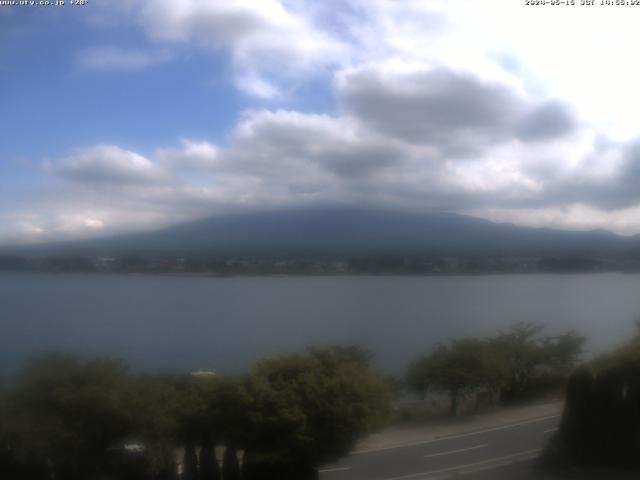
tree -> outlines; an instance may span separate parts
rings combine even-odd
[[[424,355],[411,362],[407,370],[406,377],[406,383],[410,390],[420,395],[423,400],[425,399],[430,387],[434,384],[435,372],[435,364],[431,355]]]
[[[340,350],[329,348],[320,350],[314,349],[305,355],[292,355],[275,357],[258,363],[246,384],[249,401],[247,412],[250,420],[250,436],[246,439],[245,478],[250,479],[253,471],[272,472],[280,478],[303,479],[316,477],[318,465],[334,460],[348,453],[355,445],[357,440],[382,424],[389,412],[390,396],[385,383],[352,357],[342,355]]]
[[[225,478],[240,478],[240,469],[236,455],[236,446],[245,444],[250,433],[250,425],[247,410],[249,402],[245,382],[242,378],[182,375],[157,375],[138,377],[135,382],[139,393],[137,410],[141,412],[139,431],[147,447],[152,476],[175,476],[175,450],[180,447],[185,449],[183,461],[183,477],[212,480],[220,477],[220,468],[215,457],[215,445],[226,445],[226,453],[224,462]],[[196,452],[200,446],[199,460]]]
[[[135,433],[145,445],[145,458],[148,475],[152,478],[160,480],[177,480],[176,448],[181,445],[180,411],[181,407],[180,395],[176,385],[177,383],[176,376],[168,375],[143,375],[132,379],[133,390],[135,395],[134,406],[136,413],[136,422]]]
[[[14,478],[19,476],[17,469],[16,461],[13,449],[12,440],[9,431],[8,394],[3,382],[0,381],[0,478]]]
[[[580,358],[586,338],[572,330],[568,332],[557,336],[547,337],[543,339],[540,346],[542,353],[542,364],[560,373],[567,374],[573,370]]]
[[[18,382],[8,401],[12,448],[18,456],[29,459],[29,464],[49,464],[50,474],[61,480],[96,478],[106,472],[117,448],[132,430],[134,423],[131,399],[126,367],[118,361],[100,359],[85,362],[68,355],[49,354],[34,359],[19,377]]]
[[[182,476],[183,480],[197,480],[199,475],[198,474],[198,459],[195,445],[192,440],[185,443],[185,449],[183,459],[183,471]]]
[[[473,338],[455,339],[446,344],[441,344],[430,354],[422,357],[410,365],[407,374],[407,382],[411,388],[419,393],[424,394],[430,386],[446,390],[450,396],[450,411],[453,416],[458,415],[460,398],[471,392],[480,388],[495,389],[501,385],[505,377],[505,372],[499,360],[490,348],[490,344],[486,340]]]
[[[308,354],[277,357],[260,362],[249,377],[235,379],[181,375],[130,376],[122,363],[111,360],[84,361],[70,355],[50,355],[36,359],[21,373],[15,386],[6,394],[0,390],[0,472],[3,477],[25,480],[104,480],[114,478],[125,480],[177,480],[176,452],[179,447],[185,448],[183,477],[188,479],[217,480],[222,475],[215,454],[215,445],[226,445],[223,469],[224,480],[241,479],[237,450],[245,449],[244,480],[251,480],[251,465],[259,479],[273,473],[273,478],[304,480],[318,477],[317,466],[348,453],[359,438],[382,424],[390,410],[387,384],[367,368],[371,358],[368,352],[357,347],[324,347],[310,350]],[[143,448],[133,453],[124,447],[130,441],[140,442]]]
[[[200,466],[200,480],[221,480],[221,471],[216,457],[215,446],[209,435],[203,441],[200,452],[199,464]]]
[[[215,443],[227,445],[234,448],[244,443],[250,426],[247,411],[250,400],[245,386],[246,378],[216,378],[214,388],[209,394],[206,406],[206,414],[203,419],[208,435]]]
[[[545,326],[535,323],[527,322],[513,325],[508,331],[500,334],[492,341],[493,347],[507,367],[509,373],[508,379],[501,393],[503,401],[515,401],[524,393],[536,371],[544,368],[557,374],[567,375],[577,362],[586,339],[574,331],[570,331],[562,335],[542,337],[540,335]]]
[[[238,460],[236,448],[231,444],[227,444],[225,449],[223,461],[223,467],[222,471],[224,480],[241,480],[241,472]]]
[[[511,401],[517,398],[523,391],[527,385],[534,370],[542,361],[542,353],[538,343],[538,336],[545,326],[532,323],[520,323],[513,326],[506,332],[499,334],[494,340],[494,346],[501,354],[509,372],[509,378],[501,394],[504,401]]]
[[[601,356],[574,371],[569,378],[564,410],[554,450],[559,460],[590,465],[621,467],[640,467],[640,412],[640,338],[636,337],[621,347]]]
[[[229,422],[236,421],[238,417],[235,413],[238,408],[242,408],[237,396],[230,398],[226,393],[226,386],[234,382],[213,376],[174,375],[144,376],[137,380],[139,392],[139,408],[143,413],[139,429],[150,452],[149,458],[152,470],[157,473],[161,470],[175,470],[175,456],[173,452],[179,447],[184,448],[183,467],[183,478],[219,479],[219,467],[215,458],[215,444],[224,437],[224,432],[232,430]],[[199,458],[197,452],[199,446],[200,452]]]

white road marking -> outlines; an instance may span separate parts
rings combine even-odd
[[[526,421],[494,427],[482,430],[459,434],[450,435],[424,441],[412,442],[386,447],[376,448],[354,451],[349,455],[357,455],[377,452],[397,449],[402,448],[429,444],[444,441],[472,436],[490,432],[502,430],[535,423],[547,420],[552,418],[556,418],[562,416],[559,414],[555,414]]]
[[[488,447],[488,444],[480,444],[482,445],[478,445],[470,447],[454,450],[438,453],[426,455],[425,454],[424,458],[429,458],[441,456],[449,455],[457,453],[462,452]]]
[[[543,433],[549,433],[554,432],[558,430],[558,427],[554,427],[556,428],[552,428],[544,430]]]
[[[492,468],[486,464],[495,464],[495,468],[508,464],[507,460],[511,460],[518,457],[525,457],[520,460],[526,460],[538,453],[543,449],[533,449],[508,455],[463,465],[456,466],[435,470],[410,474],[401,476],[387,478],[383,480],[406,480],[416,478],[423,478],[435,475],[450,472],[471,473],[475,470],[468,470],[476,467],[480,467],[476,470],[484,469],[487,470]]]
[[[348,466],[344,467],[337,467],[321,469],[319,471],[320,473],[333,472],[343,471],[347,471],[352,469],[352,467]]]
[[[485,466],[486,461],[482,462],[478,462],[475,464],[471,464],[472,468],[459,471],[460,474],[465,475],[489,470],[535,458],[543,449],[533,449],[531,450],[503,457],[500,457],[498,461],[495,461]],[[514,455],[518,457],[516,460],[512,460]]]

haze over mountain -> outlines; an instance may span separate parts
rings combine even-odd
[[[294,209],[267,212],[234,214],[213,217],[151,232],[116,236],[88,240],[52,243],[28,247],[24,246],[4,249],[15,253],[46,255],[56,254],[103,255],[145,254],[269,256],[346,255],[480,254],[527,255],[572,254],[609,254],[623,251],[631,247],[638,240],[634,237],[623,237],[603,230],[573,231],[521,227],[504,223],[496,223],[472,217],[448,213],[413,213],[367,208],[326,208]]]

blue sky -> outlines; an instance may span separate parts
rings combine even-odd
[[[138,44],[141,51],[152,48],[134,25],[96,25],[91,20],[91,6],[82,8],[15,8],[16,13],[0,17],[8,29],[3,36],[4,51],[1,58],[4,72],[2,77],[3,131],[11,130],[12,134],[2,146],[2,156],[17,155],[33,158],[58,157],[81,145],[91,145],[102,142],[114,143],[145,152],[151,152],[163,139],[170,142],[186,133],[221,140],[237,119],[237,112],[248,105],[247,99],[238,96],[229,79],[229,58],[223,51],[208,54],[198,51],[177,52],[175,60],[153,64],[146,67],[101,68],[84,66],[81,59],[84,51],[95,46],[118,45],[125,49]]]
[[[529,8],[511,1],[334,0],[320,3],[307,0],[182,0],[124,0],[120,2],[89,1],[86,6],[0,6],[0,245],[86,237],[154,228],[210,215],[237,211],[322,204],[373,205],[415,210],[447,210],[522,224],[577,229],[604,228],[626,234],[640,232],[640,109],[634,104],[640,79],[627,46],[640,40],[637,25],[640,8]]]

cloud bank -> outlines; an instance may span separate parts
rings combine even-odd
[[[15,212],[0,242],[67,238],[147,228],[229,211],[323,204],[380,205],[413,210],[447,210],[523,224],[567,228],[607,228],[622,233],[640,233],[640,135],[625,127],[632,114],[623,109],[615,122],[599,113],[600,100],[582,102],[580,92],[567,94],[561,77],[528,41],[523,12],[493,1],[486,3],[484,14],[469,2],[370,1],[348,0],[334,2],[331,8],[313,2],[251,1],[158,0],[122,3],[118,12],[144,34],[152,50],[87,47],[78,54],[81,65],[96,70],[136,70],[171,61],[174,47],[230,54],[236,87],[254,100],[253,106],[242,113],[223,142],[186,137],[168,141],[147,154],[111,144],[80,146],[64,157],[43,162],[41,171],[64,188],[46,198],[46,209],[35,201],[22,211]],[[283,98],[291,85],[315,81],[328,78],[336,110],[312,112],[295,108],[295,99]],[[508,7],[515,25],[497,25],[489,14]],[[562,34],[553,21],[548,30],[555,39]],[[473,11],[480,15],[474,24],[466,19]],[[526,30],[521,36],[513,32],[517,25]]]

